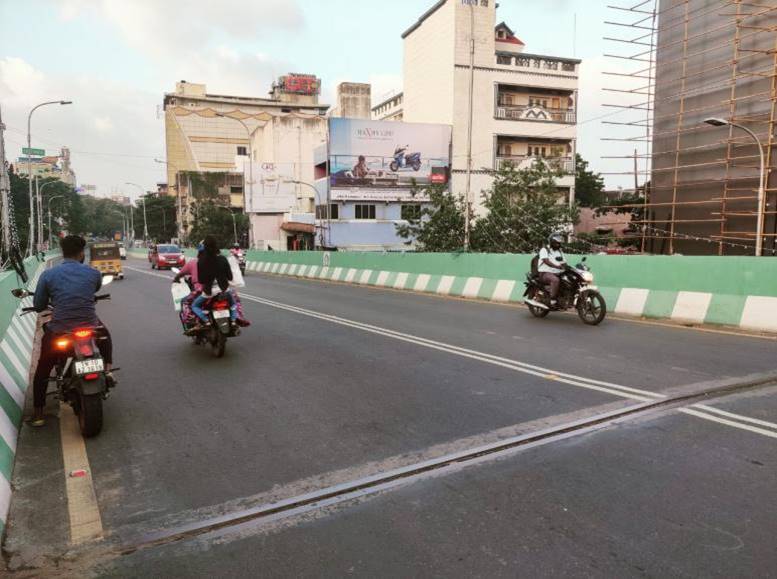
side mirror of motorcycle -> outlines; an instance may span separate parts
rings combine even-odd
[[[22,299],[29,296],[30,294],[29,292],[22,288],[19,288],[11,290],[12,295],[18,299]]]
[[[582,258],[582,262],[587,262],[587,256],[585,256]]]
[[[115,279],[113,275],[107,275],[102,277],[102,287],[104,287],[111,284],[114,280]]]

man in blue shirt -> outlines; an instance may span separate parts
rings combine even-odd
[[[105,362],[106,374],[112,381],[111,369],[112,363],[112,344],[110,335],[98,319],[95,306],[95,293],[102,287],[102,277],[99,271],[83,263],[85,258],[85,240],[77,236],[67,236],[60,243],[64,259],[62,263],[42,274],[38,282],[34,297],[33,306],[37,312],[42,312],[52,305],[54,310],[51,319],[44,327],[44,332],[41,342],[40,355],[33,382],[34,406],[33,426],[41,426],[45,425],[44,412],[49,378],[58,358],[52,347],[55,336],[72,332],[80,328],[99,328],[98,337],[98,346]]]

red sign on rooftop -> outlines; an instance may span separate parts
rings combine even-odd
[[[314,75],[290,74],[279,78],[279,87],[282,92],[294,94],[307,95],[316,95],[320,94],[320,90],[321,84],[319,79]]]

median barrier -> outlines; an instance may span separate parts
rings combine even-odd
[[[32,305],[32,298],[18,299],[11,295],[11,290],[24,286],[14,271],[0,272],[0,345],[0,536],[4,532],[11,496],[11,483],[18,433],[21,426],[26,394],[29,381],[29,375],[36,325],[36,315],[19,316],[21,308]],[[35,288],[37,281],[45,266],[34,257],[25,261],[25,268],[30,279],[26,287],[31,291]],[[53,259],[54,255],[49,255],[47,259]]]
[[[748,257],[688,256],[600,256],[588,256],[588,263],[611,311],[622,315],[659,319],[670,319],[681,323],[727,325],[755,331],[777,332],[777,259]],[[248,271],[301,278],[323,280],[509,303],[523,301],[525,273],[530,270],[531,254],[502,254],[291,252],[270,252],[248,251]],[[570,261],[575,262],[577,256],[570,256]]]

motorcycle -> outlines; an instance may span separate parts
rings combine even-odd
[[[394,153],[394,161],[391,162],[390,166],[391,172],[396,172],[400,169],[411,167],[416,172],[420,170],[422,164],[420,152],[410,153],[412,154],[405,154],[409,147],[410,146],[397,147]]]
[[[605,319],[607,311],[606,302],[596,286],[592,285],[595,277],[586,264],[587,258],[584,258],[581,263],[574,267],[565,265],[560,275],[561,283],[556,305],[551,305],[549,291],[547,287],[540,281],[539,274],[528,273],[525,285],[524,302],[533,316],[539,318],[544,318],[554,311],[566,311],[576,309],[580,318],[585,324],[594,326],[598,325]]]
[[[210,325],[190,336],[196,345],[210,345],[213,356],[221,359],[225,354],[227,339],[236,337],[240,335],[240,330],[231,320],[230,296],[225,292],[219,292],[206,300],[202,308],[208,317]],[[172,285],[173,301],[178,312],[180,321],[185,333],[188,335],[192,328],[185,316],[181,303],[193,290],[189,279]],[[181,271],[175,268],[171,271],[177,274]]]
[[[97,343],[104,338],[100,336],[101,327],[83,327],[68,333],[56,335],[52,342],[59,358],[55,367],[56,377],[49,380],[56,382],[57,387],[56,398],[67,403],[74,409],[82,435],[87,438],[95,437],[101,432],[103,424],[103,413],[102,402],[107,399],[114,385],[106,376],[105,365]],[[13,295],[20,299],[30,296],[29,292],[23,289],[12,290]],[[110,300],[110,294],[94,296],[96,302]],[[102,286],[104,287],[113,282],[113,276],[104,276]],[[35,312],[35,308],[25,307],[20,315],[24,316]],[[113,369],[114,373],[120,369]]]
[[[244,251],[239,251],[233,254],[237,261],[239,266],[239,268],[242,274],[245,275],[246,269],[246,257]]]

